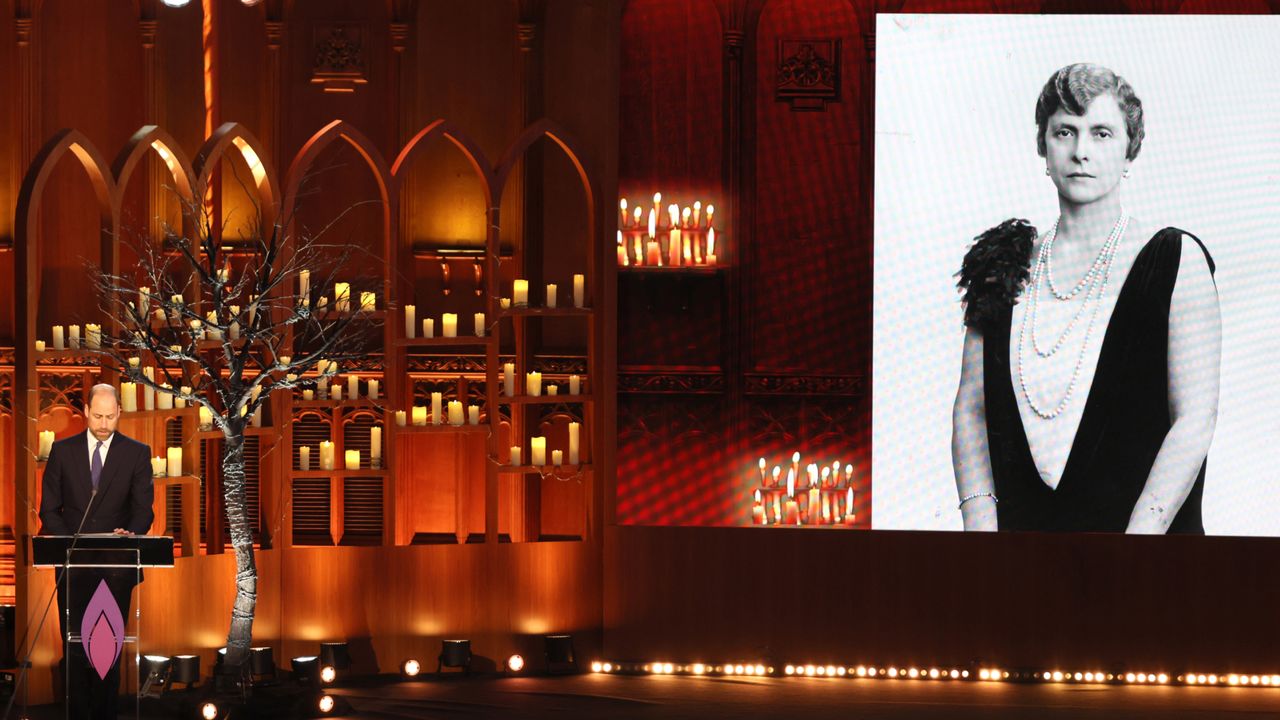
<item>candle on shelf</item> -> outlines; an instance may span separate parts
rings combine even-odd
[[[633,216],[633,225],[639,228],[641,219],[643,215],[643,210],[640,206],[636,206],[633,211],[632,218]]]
[[[199,430],[206,431],[212,428],[212,415],[210,410],[202,405],[198,407]]]
[[[60,325],[54,325],[52,328],[52,342],[54,350],[65,350],[64,333],[64,328]]]
[[[692,245],[690,235],[682,235],[683,251],[683,265],[689,265],[693,264]]]
[[[673,227],[669,234],[667,260],[667,264],[674,267],[681,265],[681,251],[682,243],[681,232],[678,227]]]
[[[299,304],[305,304],[309,298],[310,292],[310,270],[304,269],[299,271],[298,278],[298,286]]]
[[[229,337],[231,341],[239,340],[241,336],[241,328],[238,320],[233,319],[228,327]]]
[[[783,519],[781,507],[781,501],[779,496],[775,495],[774,494],[772,503],[774,523],[782,523]]]
[[[585,307],[585,276],[582,274],[573,274],[573,303],[575,308],[581,308]]]
[[[853,483],[853,466],[850,464],[845,464],[845,480],[846,486],[852,489]]]
[[[651,240],[656,238],[657,224],[657,220],[656,207],[648,212],[647,232],[648,236]]]
[[[402,410],[396,410],[395,413],[395,421],[397,426],[401,427],[405,427],[407,423],[407,415],[406,411]]]
[[[35,340],[35,348],[36,352],[44,352],[46,348],[45,342],[41,340]]]
[[[452,426],[460,426],[464,424],[463,406],[461,401],[448,401],[447,411],[448,423]]]
[[[416,321],[416,305],[404,305],[404,318],[405,336],[410,339],[415,338],[417,326]]]
[[[443,423],[442,408],[442,392],[431,392],[431,403],[432,425],[440,425]]]
[[[366,291],[362,291],[360,295],[360,307],[361,311],[371,312],[376,309],[376,295],[374,292]]]
[[[39,432],[38,452],[37,457],[42,460],[47,459],[50,453],[55,437],[54,431],[44,430]]]
[[[156,456],[151,459],[152,473],[153,477],[163,477],[166,475],[167,467],[167,459],[162,456]]]
[[[538,371],[531,371],[527,373],[526,384],[526,394],[530,396],[541,396],[542,373]]]
[[[189,325],[191,334],[197,340],[204,338],[203,323],[200,319],[194,319],[189,321]]]
[[[509,362],[503,364],[503,381],[504,395],[510,397],[514,395],[514,363]]]
[[[753,506],[752,513],[752,525],[767,525],[767,519],[765,516],[765,510],[762,504],[757,503]]]
[[[551,308],[557,307],[557,285],[553,283],[548,283],[546,287],[546,307]]]
[[[310,447],[306,446],[299,447],[299,470],[305,472],[310,470]]]
[[[823,494],[821,503],[822,511],[821,520],[822,524],[830,524],[832,511],[830,500],[830,496],[827,494]]]
[[[715,210],[714,205],[708,205],[706,209],[707,220],[706,224],[709,229],[713,226],[713,218]]]
[[[570,422],[568,426],[569,440],[569,446],[568,453],[570,465],[578,465],[580,461],[580,423],[576,422]]]
[[[773,487],[777,487],[779,484],[779,480],[781,469],[780,467],[775,465],[772,470],[771,483]]]
[[[505,311],[510,309],[512,304],[511,298],[503,297],[499,299],[500,309]]]
[[[789,470],[787,480],[787,495],[790,499],[795,497],[795,490],[796,476],[794,470]]]
[[[649,240],[646,244],[646,258],[645,265],[657,267],[662,265],[660,251],[660,247],[657,241],[653,240]]]
[[[120,391],[121,395],[121,409],[126,412],[132,412],[137,410],[137,399],[136,384],[132,382],[122,382]]]
[[[811,524],[817,524],[819,518],[818,515],[820,503],[820,491],[815,485],[811,483],[808,493],[807,520]]]
[[[359,377],[353,374],[348,376],[347,381],[347,397],[351,400],[356,400],[359,396]]]
[[[716,265],[716,250],[715,246],[716,236],[714,228],[707,230],[706,248],[706,264],[711,265]]]
[[[183,473],[183,452],[181,447],[168,447],[167,451],[166,474],[170,477],[180,477]]]
[[[150,297],[151,288],[142,285],[138,290],[138,310],[139,316],[144,317],[149,313],[150,309]]]
[[[380,380],[376,379],[370,379],[368,382],[368,399],[375,400],[379,399],[380,393]]]
[[[628,219],[628,203],[626,197],[620,199],[619,203],[621,216],[620,227],[625,227]]]
[[[69,333],[69,339],[68,337],[69,346],[73,349],[80,349],[80,325],[70,325],[68,329]]]
[[[336,383],[330,387],[329,392],[331,400],[340,402],[343,399],[342,384]]]
[[[850,487],[847,491],[845,506],[845,510],[844,525],[853,525],[855,521],[854,504],[854,490]]]
[[[767,465],[765,458],[761,457],[758,461],[758,467],[760,475],[760,482],[761,486],[767,486],[767,477],[766,473]]]
[[[350,283],[335,283],[334,288],[334,299],[336,312],[349,312],[350,308]]]
[[[629,266],[629,256],[627,252],[621,230],[619,230],[617,234],[617,262],[619,266]]]
[[[557,449],[552,451],[552,465],[559,468],[562,464],[563,456],[563,451]]]
[[[518,307],[528,306],[528,281],[523,279],[515,279],[513,285],[513,304]]]
[[[323,376],[317,377],[316,394],[320,399],[327,399],[329,394],[328,379]]]
[[[821,473],[821,478],[820,487],[827,488],[831,487],[830,476],[830,468],[823,467]]]
[[[161,391],[157,393],[156,401],[158,410],[171,410],[174,406],[174,398],[171,392],[171,386],[167,383],[160,383]]]
[[[151,382],[143,385],[144,405],[144,410],[151,411],[156,409],[156,398],[155,391],[152,385],[155,381],[154,371],[153,367],[149,366],[143,369],[143,375]]]
[[[282,355],[278,357],[278,366],[285,367],[291,364],[292,357],[288,355]]]
[[[370,428],[370,452],[371,464],[375,467],[380,467],[382,456],[382,427],[375,426]]]
[[[635,263],[637,266],[642,264],[644,260],[644,254],[641,235],[637,234],[633,239]]]
[[[531,464],[535,466],[544,466],[546,463],[546,438],[542,436],[530,438],[531,448]]]
[[[317,299],[315,309],[317,311],[322,313],[326,311],[328,307],[328,297],[323,295]],[[255,307],[251,305],[250,310],[250,323],[253,322]]]
[[[348,470],[359,470],[361,459],[359,450],[345,450],[345,468]]]
[[[477,337],[485,337],[485,312],[476,312],[474,315],[474,332]]]
[[[468,406],[467,410],[468,424],[473,425],[479,425],[480,419],[480,406],[472,404]]]
[[[191,395],[192,389],[190,386],[180,386],[179,392],[182,397],[174,397],[174,408],[183,408],[187,407],[187,401],[186,396]]]
[[[206,322],[208,326],[208,333],[209,339],[216,340],[222,340],[222,335],[221,331],[215,327],[217,323],[216,311],[209,311],[206,315]]]
[[[320,441],[319,450],[319,462],[321,470],[334,470],[334,445],[332,441]]]
[[[422,320],[422,334],[424,338],[434,338],[434,319],[430,318],[426,318]]]
[[[97,324],[85,324],[85,344],[88,349],[97,350],[101,348],[101,326]]]
[[[547,395],[554,396],[558,394],[558,387],[554,384],[548,384],[546,388]]]
[[[521,463],[521,446],[511,446],[509,460],[511,466],[519,466]]]
[[[581,394],[581,376],[572,373],[569,377],[569,395],[577,395]]]
[[[696,228],[700,225],[701,208],[702,206],[700,201],[695,201],[693,205],[693,227]]]
[[[418,426],[423,426],[427,425],[427,406],[414,406],[412,409],[412,417],[413,425]]]
[[[796,499],[788,499],[785,503],[784,514],[783,519],[785,524],[790,525],[794,525],[799,524],[799,507]]]
[[[131,371],[136,371],[140,366],[140,358],[136,357],[128,358],[127,363]]]
[[[304,389],[302,392],[302,397],[304,401],[313,401],[315,398],[315,393],[313,389]]]

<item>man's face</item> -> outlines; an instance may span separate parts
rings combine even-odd
[[[98,392],[93,396],[88,409],[88,425],[91,432],[98,441],[105,441],[114,433],[118,424],[120,409],[114,395],[108,392]]]

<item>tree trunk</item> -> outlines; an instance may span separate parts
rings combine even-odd
[[[227,650],[224,662],[231,668],[246,668],[251,641],[257,594],[257,573],[254,554],[252,531],[246,500],[244,450],[244,419],[236,418],[228,421],[224,436],[225,443],[222,461],[224,500],[228,525],[236,558],[236,594],[226,646]]]

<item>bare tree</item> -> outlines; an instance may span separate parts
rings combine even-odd
[[[236,594],[229,626],[225,664],[242,676],[247,664],[257,597],[257,575],[250,518],[246,501],[244,449],[246,429],[274,391],[313,388],[331,379],[342,367],[367,357],[368,329],[382,325],[363,311],[357,291],[382,289],[381,282],[353,277],[346,300],[328,297],[337,273],[360,249],[354,244],[321,241],[355,205],[348,207],[315,233],[294,229],[293,214],[265,227],[257,207],[235,243],[222,241],[209,208],[199,201],[182,206],[184,226],[191,237],[166,225],[163,242],[157,243],[142,235],[120,240],[135,253],[137,264],[112,275],[96,267],[91,273],[101,307],[116,328],[103,328],[99,350],[103,367],[118,372],[122,379],[206,409],[223,437],[221,465],[226,518],[236,559]]]

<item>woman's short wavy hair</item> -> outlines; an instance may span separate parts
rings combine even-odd
[[[1043,158],[1046,154],[1045,134],[1049,117],[1062,108],[1072,115],[1084,115],[1091,102],[1100,95],[1109,93],[1114,96],[1125,119],[1128,142],[1126,157],[1130,161],[1136,158],[1140,150],[1144,136],[1144,127],[1142,103],[1126,80],[1106,67],[1087,63],[1076,63],[1062,68],[1055,72],[1044,86],[1037,101],[1035,113],[1038,130],[1037,139],[1038,154]]]

